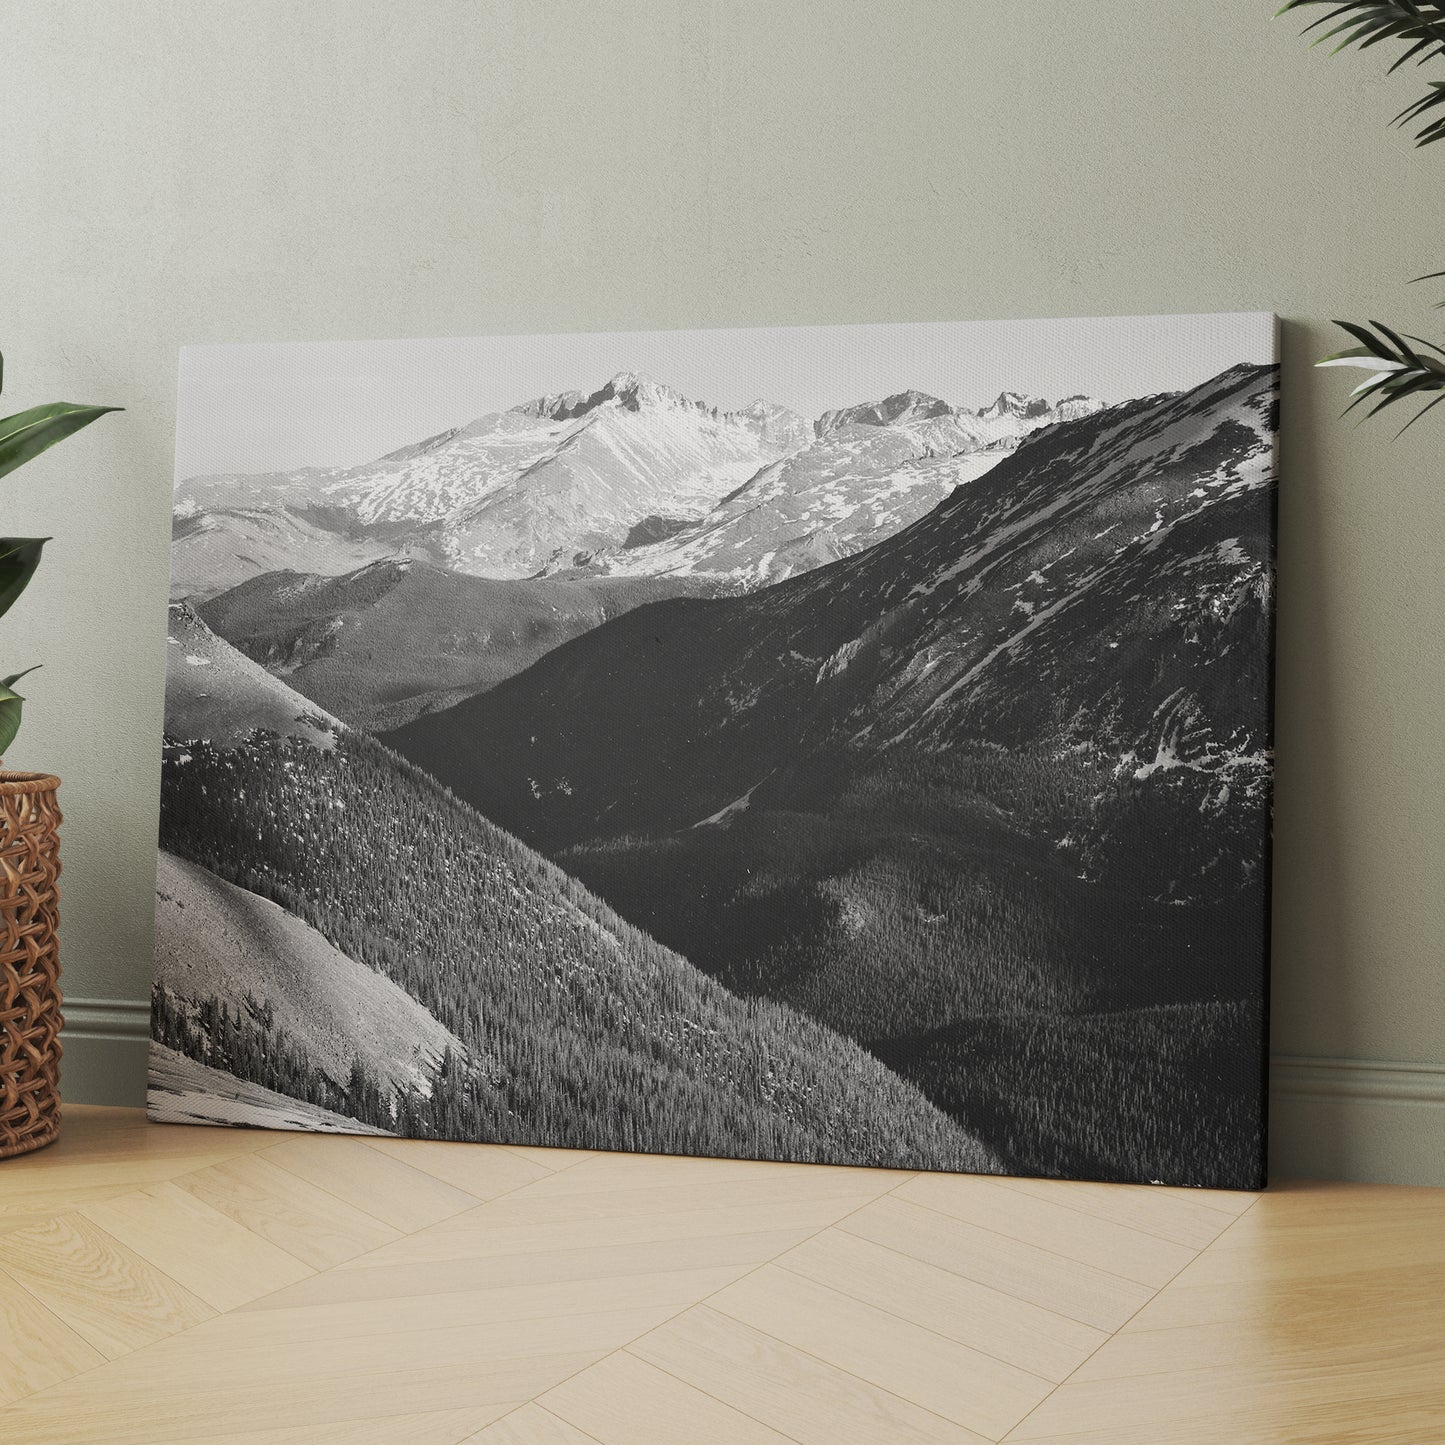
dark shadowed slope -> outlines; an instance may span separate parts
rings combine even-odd
[[[1004,1153],[1021,1168],[1139,1178],[1183,1177],[1177,1153],[1217,1162],[1216,1136],[1237,1141],[1213,1182],[1256,1177],[1258,1131],[1229,1126],[1220,1111],[1250,1111],[1257,1096],[1269,780],[1268,665],[1272,596],[1273,368],[1237,367],[1191,392],[1133,402],[1048,429],[912,526],[863,553],[743,598],[661,603],[562,646],[493,692],[393,734],[397,748],[578,875],[627,916],[736,988],[788,1001],[876,1049],[959,1117],[1012,1130],[999,1101],[1038,1092],[1017,1061],[1048,1058],[1102,1080],[1102,1101],[1051,1093],[1035,1133]],[[1152,1048],[1139,1068],[1089,1073],[1084,1060],[1100,1039],[1118,1039],[1111,1015],[1164,1009],[1170,1048]],[[1031,1053],[1018,1041],[1028,1019],[1081,1021]],[[1130,1106],[1141,1088],[1169,1101],[1164,1128]],[[1084,1120],[1098,1109],[1121,1120],[1119,1138],[1100,1142]],[[959,1063],[963,1038],[979,1051],[976,1068]]]
[[[286,571],[266,573],[218,595],[199,607],[200,615],[219,636],[329,713],[369,732],[393,728],[483,691],[530,666],[548,650],[639,605],[673,596],[706,594],[717,586],[704,579],[610,578],[499,582],[441,569],[425,563],[391,559],[336,577]]]

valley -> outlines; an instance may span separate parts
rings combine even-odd
[[[1239,364],[1189,389],[1108,405],[1077,395],[1056,403],[1010,391],[975,411],[913,389],[806,418],[767,401],[724,412],[630,372],[593,391],[554,392],[352,469],[195,480],[178,487],[162,833],[174,882],[158,913],[167,965],[158,991],[157,1038],[177,1058],[315,1111],[406,1134],[1248,1187],[1257,1180],[1270,791],[1275,367]],[[363,1019],[332,1022],[301,975],[342,980],[356,967],[420,1011],[405,1069]],[[254,953],[312,960],[263,971],[246,1009],[226,940],[252,937]]]
[[[660,602],[569,642],[491,692],[390,734],[391,744],[498,822],[555,859],[630,919],[733,988],[789,1002],[863,1043],[930,1094],[967,1114],[955,1075],[937,1076],[938,1050],[903,1043],[991,1018],[1077,1019],[1159,1007],[1210,1012],[1259,995],[1260,979],[1238,961],[1262,956],[1267,925],[1260,887],[1268,825],[1268,636],[1271,580],[1273,371],[1238,367],[1191,393],[1136,402],[1041,433],[922,518],[867,551],[745,596]],[[1224,1047],[1240,1095],[1258,1078],[1258,1037],[1246,1011]],[[1178,1095],[1216,1066],[1182,1044],[1168,1074]],[[1143,1155],[1132,1135],[1106,1168]],[[1052,1170],[1080,1167],[1063,1144]],[[1201,1108],[1197,1127],[1214,1131],[1220,1122]]]

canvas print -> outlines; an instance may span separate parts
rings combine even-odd
[[[1263,1182],[1277,351],[1273,317],[1244,315],[191,347],[182,354],[167,661],[150,1101],[153,1119],[557,1146],[1227,1187]]]

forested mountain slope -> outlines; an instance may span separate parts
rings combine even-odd
[[[228,882],[276,902],[348,956],[393,980],[462,1042],[465,1059],[448,1057],[429,1097],[397,1099],[401,1132],[509,1142],[987,1170],[996,1167],[989,1152],[909,1086],[851,1043],[780,1005],[739,999],[618,917],[584,888],[366,736],[347,730],[327,752],[298,739],[259,733],[238,746],[218,748],[193,740],[168,742],[163,778],[162,845]]]

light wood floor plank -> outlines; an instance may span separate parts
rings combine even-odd
[[[990,1438],[996,1438],[1013,1426],[1048,1394],[1054,1383],[772,1264],[710,1297],[709,1306],[876,1386]]]
[[[0,1271],[0,1404],[8,1404],[104,1362],[105,1356],[88,1343],[11,1276]]]
[[[62,1127],[58,1140],[44,1150],[6,1162],[9,1169],[48,1171],[86,1159],[96,1161],[122,1159],[131,1161],[184,1154],[205,1158],[226,1157],[266,1146],[274,1137],[267,1132],[242,1128],[183,1126],[161,1129],[150,1123],[141,1109],[63,1104]]]
[[[1302,1226],[1285,1231],[1258,1223],[1248,1215],[1182,1271],[1177,1279],[1180,1286],[1243,1285],[1271,1288],[1293,1282],[1308,1282],[1332,1275],[1389,1270],[1405,1260],[1421,1268],[1437,1269],[1445,1265],[1445,1221],[1432,1218],[1408,1225],[1382,1221],[1367,1231],[1351,1225]]]
[[[1391,1319],[1364,1320],[1357,1315],[1336,1321],[1333,1328],[1311,1320],[1309,1332],[1292,1340],[1276,1326],[1259,1329],[1242,1328],[1236,1321],[1163,1330],[1126,1329],[1113,1336],[1069,1378],[1072,1383],[1183,1374],[1190,1371],[1232,1369],[1242,1376],[1255,1367],[1266,1350],[1272,1367],[1280,1372],[1372,1368],[1383,1364],[1424,1366],[1434,1360],[1445,1372],[1445,1307],[1437,1303],[1432,1310],[1416,1312],[1416,1322],[1423,1327],[1413,1345],[1379,1327],[1393,1323]]]
[[[228,1310],[268,1292],[309,1277],[313,1270],[293,1256],[171,1182],[89,1204],[82,1212],[91,1221],[217,1310]]]
[[[1000,1177],[993,1181],[996,1185],[1104,1218],[1196,1250],[1204,1248],[1223,1233],[1238,1216],[1155,1187]]]
[[[676,1445],[680,1440],[692,1445],[786,1445],[787,1437],[623,1349],[607,1357],[543,1395],[538,1403],[603,1445]]]
[[[397,1417],[466,1409],[482,1425],[491,1406],[501,1415],[601,1357],[602,1352],[477,1364],[467,1368],[421,1366],[359,1377],[347,1374],[316,1377],[300,1387],[271,1388],[263,1378],[240,1386],[171,1391],[163,1360],[148,1359],[149,1389],[133,1364],[115,1387],[77,1391],[78,1382],[119,1371],[120,1361],[0,1411],[0,1437],[9,1445],[158,1445],[223,1437],[240,1422],[253,1431],[291,1431],[298,1442],[308,1442],[312,1430],[355,1421],[370,1425]]]
[[[1285,1181],[1259,1196],[1250,1212],[1252,1225],[1276,1225],[1287,1227],[1327,1224],[1358,1225],[1363,1216],[1370,1217],[1372,1228],[1391,1223],[1441,1219],[1445,1212],[1445,1200],[1439,1187],[1356,1184],[1325,1181]]]
[[[682,1315],[630,1346],[629,1352],[806,1445],[941,1445],[983,1445],[987,1438],[716,1310],[703,1305]]]
[[[55,1149],[0,1165],[0,1439],[7,1445],[158,1445],[171,1441],[322,1445],[708,1442],[982,1440],[1091,1445],[1415,1445],[1444,1440],[1445,1191],[1323,1184],[1285,1185],[1260,1197],[1178,1189],[896,1173],[735,1161],[148,1126],[134,1110],[80,1113]],[[245,1299],[218,1312],[168,1271],[218,1300]]]
[[[698,1178],[679,1183],[660,1181],[647,1188],[645,1205],[631,1189],[570,1190],[564,1194],[547,1193],[547,1186],[518,1191],[488,1203],[484,1218],[496,1226],[520,1223],[538,1225],[636,1217],[640,1212],[650,1215],[682,1214],[693,1211],[715,1212],[734,1206],[741,1208],[804,1205],[845,1212],[887,1192],[896,1178],[885,1171],[813,1171],[797,1169],[781,1174]],[[440,1234],[451,1228],[472,1228],[471,1222],[455,1216],[432,1232]],[[588,1169],[583,1163],[567,1174]]]
[[[415,1332],[433,1331],[444,1322],[447,1328],[469,1328],[520,1321],[565,1321],[573,1317],[637,1311],[672,1313],[690,1306],[734,1281],[748,1266],[664,1272],[591,1280],[532,1283],[434,1296],[393,1297],[232,1312],[191,1331],[174,1345],[171,1358],[218,1349],[233,1350],[250,1345],[288,1347],[322,1339],[340,1345],[361,1336],[396,1338]]]
[[[1171,1420],[1145,1420],[1100,1431],[1071,1431],[1066,1434],[1030,1437],[1030,1445],[1435,1445],[1445,1434],[1445,1387],[1356,1403],[1302,1404],[1293,1400],[1238,1409],[1226,1398],[1212,1417]],[[1008,1441],[1023,1440],[1022,1435],[1010,1435]]]
[[[741,1186],[746,1181],[759,1181],[776,1186],[788,1180],[799,1190],[857,1185],[861,1192],[883,1193],[914,1177],[911,1172],[759,1161],[742,1161],[690,1156],[598,1154],[569,1169],[555,1173],[532,1188],[532,1197],[541,1198],[577,1194],[725,1183],[730,1186]]]
[[[891,1195],[847,1217],[840,1228],[1103,1331],[1117,1329],[1153,1296],[1149,1287],[1065,1257],[1053,1251],[988,1230]]]
[[[893,1197],[936,1210],[1024,1243],[1046,1241],[1050,1251],[1157,1290],[1194,1259],[1197,1250],[1096,1215],[1070,1208],[1055,1200],[1009,1189],[982,1177],[919,1175],[896,1190]]]
[[[839,1229],[829,1229],[776,1258],[780,1266],[1048,1380],[1060,1382],[1110,1337],[1100,1330]]]
[[[419,1230],[477,1205],[478,1197],[377,1151],[358,1139],[337,1136],[299,1135],[269,1147],[261,1156],[401,1232]]]
[[[1267,1419],[1273,1426],[1293,1420],[1304,1409],[1328,1407],[1350,1408],[1367,1415],[1371,1407],[1388,1418],[1390,1401],[1439,1383],[1439,1351],[1397,1361],[1384,1352],[1378,1357],[1348,1365],[1298,1367],[1270,1359],[1247,1367],[1223,1366],[1117,1379],[1066,1381],[1013,1432],[1011,1439],[1032,1440],[1063,1432],[1089,1430],[1122,1433],[1152,1422],[1167,1422],[1174,1427],[1213,1426],[1217,1439],[1231,1439],[1229,1419],[1240,1416]]]
[[[368,1257],[354,1261],[356,1268],[338,1268],[260,1299],[243,1309],[277,1309],[351,1301],[390,1300],[559,1281],[611,1280],[651,1272],[753,1266],[773,1258],[807,1238],[807,1230],[785,1230],[757,1233],[530,1252],[518,1251],[418,1264],[394,1264]],[[445,1310],[444,1302],[436,1301],[434,1308]]]
[[[400,1232],[255,1153],[190,1173],[174,1181],[178,1187],[315,1270],[325,1270],[400,1237]]]
[[[1316,1420],[1338,1419],[1351,1412],[1360,1423],[1374,1419],[1374,1434],[1346,1436],[1375,1444],[1399,1437],[1418,1445],[1433,1445],[1445,1423],[1445,1413],[1435,1413],[1432,1435],[1391,1436],[1395,1400],[1411,1399],[1445,1406],[1445,1388],[1426,1386],[1416,1367],[1292,1375],[1278,1371],[1193,1370],[1185,1374],[1128,1381],[1098,1380],[1063,1385],[1009,1436],[1010,1441],[1034,1441],[1062,1433],[1095,1431],[1114,1441],[1132,1435],[1143,1440],[1153,1428],[1155,1441],[1211,1437],[1218,1441],[1319,1440],[1319,1433],[1291,1433],[1314,1411]]]
[[[24,1213],[6,1214],[0,1211],[0,1237],[7,1233],[47,1224],[59,1213],[69,1212],[72,1207],[66,1198],[55,1200],[55,1208],[51,1209]]]
[[[52,1172],[33,1172],[15,1180],[6,1174],[4,1191],[0,1195],[0,1218],[7,1214],[64,1213],[93,1200],[108,1198],[139,1188],[169,1181],[203,1167],[222,1163],[240,1156],[228,1153],[213,1153],[199,1156],[184,1154],[170,1157],[108,1160],[103,1162],[78,1162]]]
[[[1162,1196],[1172,1196],[1180,1200],[1212,1208],[1232,1216],[1237,1216],[1248,1211],[1262,1195],[1247,1191],[1215,1190],[1176,1186],[1146,1185],[1133,1187],[1143,1187]],[[1051,1181],[1071,1187],[1073,1181]]]
[[[112,1360],[212,1317],[214,1310],[167,1275],[79,1214],[59,1216],[45,1225],[0,1236],[0,1266],[101,1354]]]
[[[1445,1299],[1445,1266],[1398,1264],[1391,1267],[1335,1272],[1323,1276],[1264,1284],[1252,1279],[1212,1285],[1171,1284],[1144,1307],[1128,1326],[1131,1330],[1158,1330],[1227,1323],[1243,1331],[1274,1330],[1289,1338],[1308,1339],[1313,1328],[1328,1331],[1341,1320],[1373,1318],[1383,1313],[1405,1332],[1424,1326]]]
[[[338,1268],[367,1270],[380,1266],[410,1266],[581,1249],[595,1250],[768,1234],[781,1231],[810,1233],[838,1221],[860,1207],[855,1197],[689,1209],[676,1213],[653,1213],[643,1210],[603,1218],[526,1222],[525,1211],[509,1211],[509,1221],[497,1220],[491,1204],[446,1221],[446,1228],[419,1231]]]
[[[456,1144],[442,1141],[369,1138],[364,1141],[365,1145],[482,1200],[489,1200],[523,1186],[572,1173],[572,1168],[554,1171],[501,1146]]]
[[[387,1416],[364,1420],[351,1419],[329,1424],[314,1423],[303,1426],[207,1435],[202,1438],[220,1445],[460,1445],[463,1441],[483,1438],[476,1431],[509,1407],[504,1404],[481,1407]]]
[[[502,1147],[524,1159],[541,1166],[551,1172],[569,1168],[594,1156],[593,1151],[549,1148],[509,1144]]]
[[[621,1347],[677,1312],[669,1306],[458,1324],[441,1321],[429,1329],[354,1334],[339,1338],[275,1339],[264,1331],[269,1317],[247,1315],[254,1327],[238,1339],[223,1328],[215,1336],[198,1329],[166,1343],[168,1347],[75,1377],[65,1388],[76,1398],[106,1397],[115,1400],[205,1395],[235,1389],[301,1394],[314,1382],[345,1377],[363,1392],[373,1389],[375,1381],[434,1370],[498,1369],[511,1362],[592,1356]]]
[[[531,1402],[508,1414],[468,1439],[463,1445],[600,1445],[596,1439],[560,1418],[535,1402]]]

